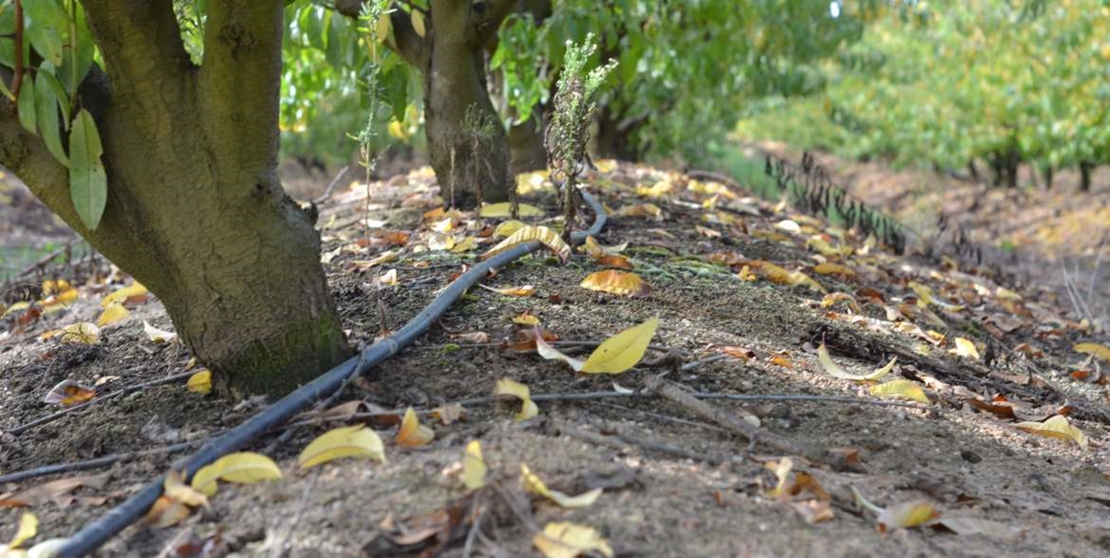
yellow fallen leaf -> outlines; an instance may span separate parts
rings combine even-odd
[[[176,340],[178,334],[168,331],[162,330],[153,326],[144,320],[144,332],[150,341],[157,344],[163,344],[172,342]]]
[[[533,241],[539,241],[559,257],[561,261],[565,262],[569,259],[571,252],[570,246],[559,236],[558,232],[543,226],[524,226],[481,256],[483,261],[518,244]]]
[[[434,439],[434,432],[427,426],[420,424],[419,420],[413,408],[409,407],[404,414],[401,425],[395,437],[394,441],[397,445],[405,447],[418,447],[426,445]]]
[[[614,246],[607,247],[599,244],[593,236],[588,236],[579,250],[580,251],[595,259],[607,256],[615,256],[621,254],[628,246],[627,242]]]
[[[530,390],[528,386],[510,379],[499,379],[495,387],[493,395],[508,395],[520,399],[523,403],[521,411],[516,414],[514,418],[517,421],[525,421],[538,415],[538,408],[534,402],[530,399]]]
[[[876,385],[870,387],[870,392],[879,397],[899,397],[928,404],[931,402],[921,387],[912,381],[904,379],[899,379]]]
[[[370,260],[352,260],[352,264],[360,270],[365,270],[372,267],[396,261],[399,257],[397,251],[389,250]]]
[[[540,322],[538,317],[526,311],[510,319],[513,323],[526,326],[537,326]]]
[[[836,292],[825,295],[825,296],[820,304],[822,308],[830,308],[837,304],[842,302],[846,303],[849,309],[855,312],[860,312],[859,304],[853,296],[842,292]]]
[[[209,503],[207,497],[201,492],[183,483],[181,471],[171,470],[165,478],[163,486],[163,494],[174,501],[190,507],[209,507]]]
[[[20,301],[13,304],[4,311],[0,318],[3,318],[20,311],[30,308],[31,304],[29,301]]]
[[[477,241],[472,237],[467,237],[461,241],[456,243],[449,251],[452,253],[462,253],[477,249]]]
[[[100,339],[100,328],[93,323],[85,322],[80,322],[63,327],[60,334],[61,340],[66,343],[92,345],[98,344]]]
[[[941,308],[946,311],[954,313],[963,310],[963,306],[952,304],[936,298],[933,294],[931,288],[925,285],[911,281],[908,285],[917,295],[920,300],[924,303],[934,305]]]
[[[207,497],[213,496],[217,491],[217,480],[241,484],[249,484],[269,480],[275,480],[283,478],[282,472],[275,462],[265,455],[251,452],[237,452],[223,456],[212,463],[198,470],[191,480],[190,486]]]
[[[65,283],[65,288],[52,295],[40,300],[40,304],[44,309],[53,310],[60,310],[70,305],[79,298],[79,292]]]
[[[782,285],[793,286],[803,285],[810,289],[818,292],[825,293],[826,291],[821,285],[807,275],[800,271],[791,271],[769,262],[763,260],[752,262],[752,265],[758,268],[766,279],[774,283]]]
[[[533,296],[536,292],[536,288],[531,285],[526,285],[519,287],[513,287],[495,288],[479,284],[478,286],[486,290],[506,296],[526,297]]]
[[[140,283],[136,282],[131,285],[117,290],[104,297],[101,301],[102,307],[107,307],[116,303],[122,304],[126,302],[133,301],[133,299],[145,298],[148,293],[147,288]]]
[[[1014,425],[1020,429],[1033,434],[1073,441],[1086,451],[1089,447],[1089,438],[1083,431],[1071,425],[1065,416],[1061,415],[1055,415],[1043,422],[1022,422]]]
[[[376,432],[361,425],[355,425],[333,429],[318,437],[308,444],[297,458],[300,469],[305,469],[337,459],[347,457],[364,457],[386,463],[386,457],[384,453],[384,444]]]
[[[47,296],[63,292],[72,289],[71,283],[65,279],[49,279],[42,282],[42,295]]]
[[[212,386],[212,374],[210,370],[206,369],[202,369],[189,377],[186,384],[186,389],[191,392],[205,395],[211,392]]]
[[[856,276],[856,272],[852,269],[842,264],[828,262],[817,264],[814,268],[814,272],[823,275],[840,275],[848,277]]]
[[[521,463],[520,467],[521,473],[521,481],[524,491],[548,498],[564,508],[579,508],[591,506],[602,493],[602,488],[596,488],[577,496],[572,497],[558,491],[550,490],[542,480],[530,470],[526,464]]]
[[[388,39],[392,28],[391,19],[388,14],[383,14],[377,21],[375,25],[375,31],[376,39],[378,44],[384,44]]]
[[[652,219],[656,221],[662,221],[664,217],[662,210],[654,204],[650,203],[628,206],[624,206],[617,211],[616,216],[621,217],[643,217]]]
[[[614,374],[621,373],[631,368],[641,360],[648,347],[659,324],[659,319],[653,317],[643,323],[623,331],[607,339],[593,351],[579,370],[584,373],[603,373]],[[541,338],[537,337],[537,345]]]
[[[596,529],[586,526],[565,522],[552,522],[545,525],[543,532],[535,534],[532,542],[545,558],[576,558],[581,555],[590,552],[599,554],[606,558],[612,558],[614,554],[612,549]]]
[[[878,514],[876,520],[880,531],[884,533],[888,530],[914,527],[924,525],[939,516],[934,503],[923,500],[902,503],[888,507]]]
[[[528,225],[518,220],[510,220],[500,223],[495,229],[492,236],[496,238],[502,238],[509,237],[516,232]]]
[[[36,536],[39,523],[38,517],[28,511],[21,514],[20,521],[16,533],[6,547],[0,545],[0,556],[6,557],[13,554],[26,541]]]
[[[955,336],[954,341],[956,345],[954,352],[956,355],[978,361],[980,357],[978,350],[973,342],[965,338]]]
[[[487,204],[482,207],[479,213],[479,217],[492,218],[502,218],[510,216],[510,202],[500,202],[502,203]],[[541,216],[545,213],[536,206],[521,203],[517,206],[519,211],[518,215],[522,217],[532,217]]]
[[[868,374],[862,375],[856,375],[845,371],[832,361],[831,357],[825,344],[823,342],[818,349],[818,357],[820,362],[827,373],[837,378],[855,381],[876,381],[887,375],[893,368],[896,363],[897,358],[892,359],[888,364]]]
[[[777,479],[776,486],[768,495],[773,498],[777,498],[783,495],[789,476],[794,464],[792,459],[788,456],[776,461],[771,461],[764,466],[773,471]]]
[[[106,306],[97,320],[96,325],[102,327],[119,322],[129,317],[130,313],[120,302]]]
[[[1110,347],[1090,342],[1077,344],[1072,348],[1077,352],[1093,355],[1104,361],[1110,362]]]
[[[650,286],[641,279],[639,275],[614,269],[610,269],[589,274],[579,285],[587,289],[635,298],[646,297],[652,292]]]
[[[482,487],[486,485],[487,479],[488,468],[484,461],[481,450],[481,446],[479,440],[472,440],[467,445],[464,456],[462,480],[465,487],[469,490],[474,490]]]

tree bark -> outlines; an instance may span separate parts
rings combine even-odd
[[[509,139],[490,99],[485,80],[486,72],[483,48],[495,37],[500,23],[516,6],[516,0],[432,0],[423,38],[417,34],[411,24],[410,15],[398,9],[391,16],[393,36],[390,46],[423,75],[426,132],[431,163],[446,200],[464,208],[473,208],[480,201],[499,202],[508,200],[511,183]],[[363,0],[338,0],[334,6],[340,13],[356,17]],[[466,124],[468,111],[472,114],[470,121],[493,124],[483,133]]]
[[[1082,161],[1079,163],[1080,177],[1080,192],[1089,192],[1091,188],[1091,177],[1096,165],[1094,163],[1087,161]]]
[[[193,67],[181,44],[170,0],[85,0],[91,30],[105,61],[107,75],[95,69],[80,89],[82,104],[94,114],[104,146],[103,158],[108,174],[108,203],[97,230],[86,229],[70,202],[68,170],[53,159],[39,138],[22,130],[8,101],[0,103],[0,161],[20,177],[37,196],[103,254],[149,288],[163,302],[182,340],[214,373],[218,391],[235,398],[251,393],[284,394],[351,355],[319,261],[320,241],[308,216],[284,193],[276,174],[278,137],[277,117],[282,19],[282,3],[233,0],[212,3],[206,26],[204,67]]]

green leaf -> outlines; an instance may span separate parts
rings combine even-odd
[[[105,170],[101,158],[103,152],[98,130],[91,114],[83,108],[78,114],[74,122],[70,145],[71,156],[70,177],[71,196],[76,210],[86,227],[94,231],[99,224],[106,204],[107,194],[107,182]]]
[[[35,100],[33,83],[25,82],[21,88],[19,94],[17,109],[19,119],[24,128],[33,134],[37,134],[36,119],[34,100]]]
[[[68,29],[69,18],[62,0],[37,0],[23,3],[26,23],[25,31],[34,49],[47,61],[59,67],[63,61],[64,44],[62,38],[62,30]]]
[[[88,74],[92,66],[95,52],[95,45],[83,13],[83,8],[79,3],[77,7],[76,32],[76,49],[67,50],[63,63],[59,66],[57,74],[60,78],[67,94],[72,97],[76,94],[76,90]]]
[[[61,163],[68,167],[70,163],[61,142],[61,129],[58,112],[59,104],[55,88],[57,81],[53,75],[40,69],[34,81],[34,102],[37,126],[49,152]]]

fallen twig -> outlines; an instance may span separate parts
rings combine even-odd
[[[80,410],[85,409],[94,405],[123,395],[145,390],[147,388],[174,382],[189,378],[195,372],[185,372],[150,381],[125,387],[119,390],[98,396],[86,402],[62,409],[49,415],[40,418],[6,431],[7,434],[18,436],[32,428],[46,424]]]
[[[25,480],[54,474],[78,471],[108,466],[118,463],[152,455],[170,454],[186,450],[201,445],[210,438],[206,437],[200,439],[183,442],[162,447],[130,452],[109,455],[83,461],[48,465],[4,475],[0,475],[0,484],[19,482]]]
[[[787,454],[803,456],[815,462],[825,462],[825,451],[802,446],[752,424],[737,419],[730,413],[712,406],[669,383],[659,376],[648,377],[644,384],[646,390],[677,404],[694,414],[711,421],[748,440],[754,444],[762,444]]]

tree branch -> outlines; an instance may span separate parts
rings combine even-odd
[[[71,196],[68,170],[50,154],[41,138],[25,130],[19,122],[15,108],[9,100],[3,97],[0,101],[0,163],[23,181],[40,200],[98,250],[118,265],[128,267],[136,262],[154,262],[154,256],[146,244],[136,241],[143,234],[134,232],[143,229],[135,220],[135,215],[120,209],[118,193],[113,186],[113,170],[108,166],[108,201],[103,220],[95,231],[87,229],[76,212]],[[105,127],[105,113],[111,101],[107,76],[95,65],[79,89],[83,107],[91,112],[102,131]],[[0,73],[0,79],[11,80],[11,71],[6,69]],[[109,144],[110,138],[104,138],[105,143]]]
[[[279,137],[278,127],[280,84],[282,64],[283,2],[276,0],[219,0],[210,3],[204,33],[204,58],[198,79],[199,109],[206,135],[214,145],[235,146],[212,154],[221,168],[246,170],[259,173],[268,172],[276,167]]]
[[[177,84],[193,66],[182,41],[173,8],[173,0],[82,0],[91,32],[100,50],[115,95],[128,98],[135,97],[134,101],[147,105],[157,102],[152,99],[143,99],[143,95],[130,95],[137,84],[156,82],[164,91]]]

